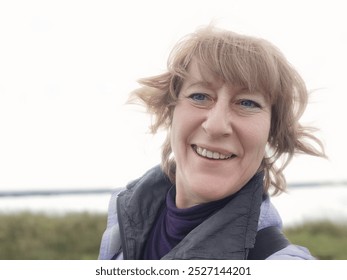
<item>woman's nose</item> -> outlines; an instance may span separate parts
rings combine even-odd
[[[231,114],[229,106],[226,105],[228,104],[216,104],[215,106],[210,109],[207,113],[206,118],[202,124],[202,126],[206,134],[207,134],[212,138],[214,138],[222,136],[226,136],[230,135],[233,131],[232,129],[231,118]]]

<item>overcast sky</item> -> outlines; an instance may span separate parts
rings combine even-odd
[[[118,187],[137,177],[160,160],[159,148],[164,135],[153,137],[146,134],[150,119],[139,108],[124,104],[130,91],[137,87],[136,80],[142,77],[158,74],[165,70],[167,57],[171,49],[179,38],[214,20],[217,26],[245,34],[263,37],[277,45],[302,75],[309,89],[314,90],[309,107],[303,118],[304,122],[317,126],[326,145],[330,161],[302,156],[294,159],[286,173],[289,182],[347,179],[345,161],[347,154],[345,147],[347,112],[346,108],[347,22],[342,1],[303,1],[299,0],[283,1],[217,0],[133,1],[0,1],[0,190],[85,187]]]

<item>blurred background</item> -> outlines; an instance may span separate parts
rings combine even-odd
[[[295,158],[287,168],[288,193],[272,198],[293,241],[305,245],[320,259],[347,259],[347,174],[344,162],[347,155],[345,147],[347,136],[344,123],[347,118],[346,104],[347,20],[342,0],[321,1],[229,0],[157,1],[153,0],[105,1],[88,0],[30,1],[0,1],[0,259],[71,259],[96,258],[101,235],[106,223],[106,215],[111,189],[123,186],[129,181],[140,176],[148,169],[160,161],[160,146],[164,137],[163,133],[153,136],[148,133],[149,118],[140,107],[125,105],[129,93],[137,87],[136,79],[165,72],[168,54],[177,40],[201,26],[214,22],[217,26],[241,33],[265,38],[278,46],[303,77],[312,93],[309,106],[301,121],[319,128],[318,136],[324,141],[329,160],[300,156]]]

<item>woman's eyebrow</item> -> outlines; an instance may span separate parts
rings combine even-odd
[[[247,90],[243,90],[239,91],[237,95],[240,96],[252,96],[256,98],[260,101],[270,104],[270,102],[269,97],[263,94],[262,92],[258,91],[254,91],[252,92],[246,89]]]

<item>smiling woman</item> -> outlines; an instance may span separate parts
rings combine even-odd
[[[173,115],[171,131],[171,144],[176,164],[176,174],[175,178],[176,186],[176,207],[185,208],[199,204],[218,200],[231,195],[241,189],[257,171],[264,156],[265,148],[269,134],[270,124],[270,105],[261,93],[251,93],[241,87],[226,83],[211,72],[193,60],[188,69],[189,76],[183,83]],[[207,86],[200,82],[195,81],[209,81]],[[225,158],[222,160],[215,160],[221,156]],[[196,97],[197,93],[199,97],[197,101]]]
[[[290,244],[281,234],[282,221],[270,201],[269,192],[272,188],[276,194],[284,191],[286,186],[283,170],[295,153],[302,153],[325,157],[321,143],[311,132],[310,128],[303,126],[298,122],[307,104],[307,91],[303,81],[296,71],[292,68],[278,49],[265,40],[241,35],[209,26],[189,35],[180,42],[170,55],[167,73],[141,80],[142,87],[134,92],[131,100],[139,100],[145,103],[149,112],[155,116],[152,133],[161,128],[167,129],[167,137],[163,146],[161,166],[156,166],[139,179],[130,183],[124,191],[113,194],[110,203],[108,224],[101,243],[99,259],[313,259],[305,248]],[[265,251],[259,252],[259,248],[269,248]]]

